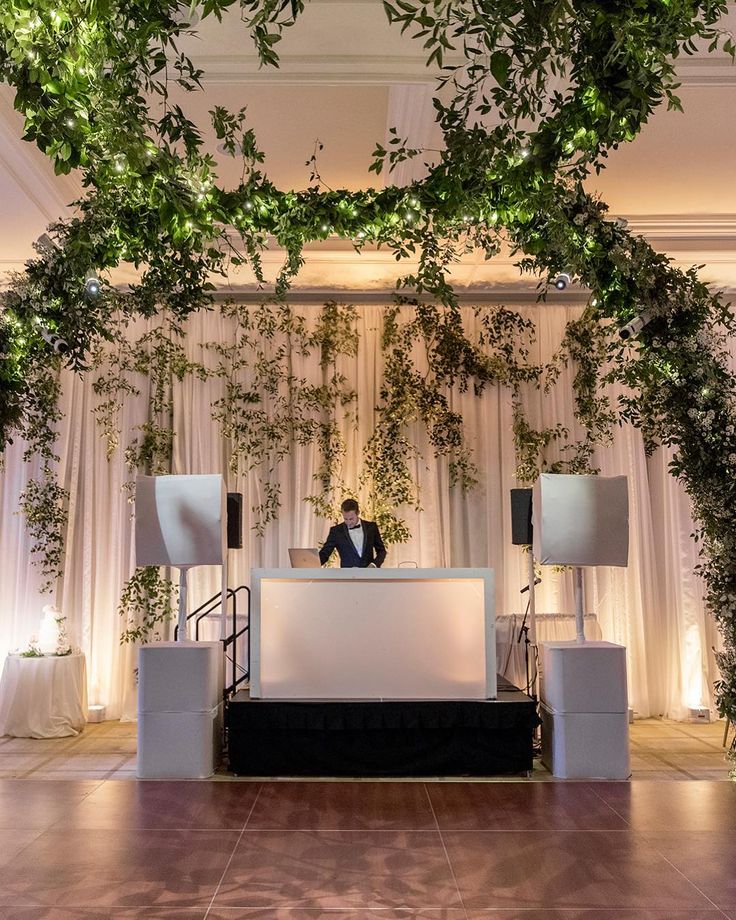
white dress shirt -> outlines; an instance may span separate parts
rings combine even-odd
[[[359,556],[362,557],[364,542],[364,533],[362,523],[360,520],[358,524],[355,528],[348,527],[349,534]]]

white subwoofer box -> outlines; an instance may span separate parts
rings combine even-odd
[[[139,714],[138,729],[138,776],[143,779],[202,779],[212,776],[219,763],[222,750],[223,710],[224,703],[209,712],[148,712]]]
[[[572,642],[548,642],[540,644],[540,688],[542,727],[542,760],[555,776],[562,778],[589,778],[626,779],[630,774],[628,704],[625,647],[607,642]]]
[[[203,778],[212,775],[219,762],[222,746],[222,719],[223,655],[221,642],[164,642],[142,647],[139,651],[138,754],[138,777],[143,778]]]

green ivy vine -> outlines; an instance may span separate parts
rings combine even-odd
[[[682,272],[608,216],[604,204],[585,194],[581,180],[604,165],[609,150],[634,139],[657,105],[677,107],[675,61],[702,46],[734,54],[734,42],[717,25],[728,6],[715,0],[582,0],[574,4],[460,0],[384,0],[388,20],[421,42],[446,91],[434,101],[444,141],[421,182],[375,190],[279,190],[269,179],[245,110],[232,113],[217,105],[209,115],[218,141],[243,163],[242,181],[233,189],[221,188],[202,131],[170,97],[171,88],[196,93],[202,75],[176,44],[181,35],[193,32],[190,13],[221,18],[236,6],[265,66],[278,64],[277,43],[303,12],[305,0],[204,0],[191,6],[175,0],[6,0],[0,11],[0,76],[15,92],[27,139],[50,157],[59,173],[79,169],[86,189],[73,218],[49,229],[33,260],[2,296],[0,319],[0,445],[33,421],[35,371],[47,363],[54,335],[66,341],[68,367],[81,372],[99,342],[113,338],[117,319],[166,313],[174,324],[212,303],[213,278],[246,264],[266,288],[260,257],[272,238],[285,252],[284,266],[268,290],[281,305],[301,264],[304,243],[335,236],[351,240],[359,252],[369,242],[389,247],[400,261],[417,256],[418,270],[399,279],[398,293],[415,301],[416,320],[406,332],[389,314],[387,333],[388,378],[374,448],[395,457],[410,448],[402,438],[407,421],[421,417],[460,484],[474,477],[446,387],[484,384],[495,378],[484,351],[463,333],[462,316],[450,279],[453,262],[472,247],[492,259],[504,241],[544,284],[562,270],[593,292],[584,324],[569,331],[565,350],[577,364],[578,419],[590,434],[569,463],[587,465],[613,411],[642,429],[648,447],[662,442],[675,448],[671,471],[682,480],[694,503],[708,602],[724,633],[719,711],[736,722],[732,691],[736,647],[735,392],[724,349],[734,316],[691,272]],[[170,452],[164,391],[160,409],[141,431],[130,462],[157,467]],[[424,155],[394,134],[391,145],[377,145],[372,170],[378,174],[409,158]],[[430,382],[420,381],[398,352],[402,334],[414,336],[430,358]],[[387,514],[416,497],[400,463],[383,492]],[[632,345],[599,337],[594,324],[619,326],[641,315],[648,321]],[[123,261],[139,269],[139,280],[124,294],[111,288],[105,274]],[[599,371],[605,356],[607,378],[630,390],[617,408],[606,406]],[[526,431],[517,412],[517,439],[530,439],[537,454],[565,433]],[[151,341],[147,374],[176,360]],[[298,416],[297,428],[319,423],[327,403]],[[325,441],[326,464],[339,463],[340,444]],[[273,398],[295,405],[289,382]],[[278,505],[278,494],[266,495],[266,515]],[[274,463],[280,451],[277,441],[263,463]],[[232,398],[247,406],[247,396],[233,389]],[[521,465],[532,476],[531,455]],[[113,418],[114,404],[99,411]],[[500,115],[489,128],[484,116]]]

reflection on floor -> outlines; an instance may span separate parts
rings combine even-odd
[[[223,772],[215,782],[116,782],[135,778],[135,725],[112,723],[89,726],[80,738],[47,741],[0,738],[0,920],[401,920],[736,920],[736,784],[730,782],[722,748],[723,726],[645,721],[632,726],[632,782],[557,782],[540,766],[530,780],[518,777],[503,781],[237,781]]]
[[[719,781],[586,783],[378,782],[119,782],[112,780],[48,780],[0,779],[0,919],[18,920],[318,920],[650,920],[736,920],[736,785]]]
[[[80,736],[72,738],[41,740],[0,737],[0,778],[47,779],[135,779],[136,763],[136,723],[105,722],[98,724],[89,724]],[[729,777],[729,766],[725,760],[723,746],[724,723],[695,724],[650,719],[637,721],[630,726],[632,779],[673,780],[701,779],[726,781]],[[557,782],[540,763],[536,763],[532,780]],[[235,779],[223,769],[217,776],[218,780]],[[512,777],[510,781],[518,781],[520,777]]]

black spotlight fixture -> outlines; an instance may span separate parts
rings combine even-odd
[[[566,272],[562,272],[558,274],[554,281],[554,285],[557,290],[561,291],[565,290],[572,280],[570,274]]]
[[[101,282],[95,271],[89,271],[85,277],[84,288],[85,294],[90,297],[97,297],[101,290]]]
[[[63,355],[69,352],[69,346],[66,340],[44,327],[39,331],[42,337],[52,348],[55,354]]]
[[[645,311],[636,317],[623,327],[620,327],[618,333],[621,340],[626,341],[637,334],[651,321],[652,317],[650,311]]]

